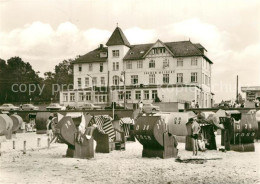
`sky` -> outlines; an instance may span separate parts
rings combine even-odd
[[[244,86],[260,86],[260,0],[254,0],[141,0],[29,0],[0,0],[0,58],[6,60],[17,55],[31,64],[34,70],[39,71],[41,76],[48,71],[54,71],[54,66],[65,59],[74,59],[77,55],[82,55],[98,47],[99,44],[105,44],[111,35],[117,24],[123,31],[131,44],[152,43],[159,39],[166,42],[189,40],[194,43],[200,43],[208,50],[207,55],[213,62],[212,71],[212,90],[215,94],[214,98],[217,103],[222,100],[234,99],[236,95],[236,76],[239,75],[239,87]]]

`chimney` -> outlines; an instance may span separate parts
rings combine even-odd
[[[100,44],[100,49],[103,49],[103,44]]]

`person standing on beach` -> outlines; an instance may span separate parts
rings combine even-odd
[[[54,116],[53,113],[51,113],[47,121],[47,136],[50,137],[51,140],[53,136],[52,128],[51,124],[53,123],[52,120]]]
[[[140,113],[144,112],[143,111],[143,105],[142,100],[139,104]]]
[[[191,125],[192,131],[193,147],[193,155],[195,155],[196,157],[198,150],[198,136],[201,129],[200,125],[198,124],[196,120],[192,118]]]

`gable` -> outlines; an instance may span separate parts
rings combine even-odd
[[[143,57],[145,58],[147,56],[151,57],[156,56],[156,57],[161,55],[164,56],[173,56],[173,54],[169,49],[162,41],[158,40],[157,39],[156,43],[151,46],[151,47],[146,53]]]

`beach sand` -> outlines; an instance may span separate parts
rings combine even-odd
[[[18,133],[15,139],[5,141],[1,143],[0,170],[0,183],[121,183],[172,183],[176,184],[181,183],[190,183],[194,184],[199,183],[211,184],[228,183],[243,183],[247,184],[256,183],[260,183],[260,142],[255,144],[255,152],[246,152],[242,153],[232,151],[224,152],[213,150],[208,150],[205,152],[200,152],[196,158],[203,159],[202,161],[187,163],[176,162],[174,158],[165,159],[157,158],[142,158],[142,145],[138,142],[126,142],[126,151],[114,151],[108,154],[96,153],[93,159],[64,158],[67,148],[67,144],[52,143],[49,149],[47,147],[47,136],[33,133]],[[178,147],[179,151],[179,155],[181,159],[187,159],[192,158],[192,152],[186,151],[184,143],[179,143]],[[27,148],[26,154],[22,153],[24,140],[26,140]],[[41,147],[37,147],[37,138],[41,138]],[[16,149],[13,149],[13,140],[15,140]],[[220,140],[218,135],[218,142]]]

